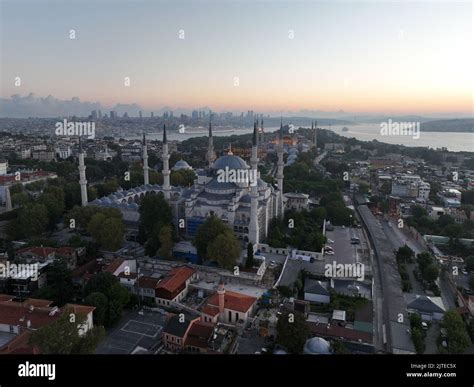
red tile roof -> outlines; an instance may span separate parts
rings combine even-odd
[[[14,297],[9,295],[4,294],[0,294],[0,302],[6,301],[10,301],[13,300]]]
[[[65,256],[72,255],[76,252],[76,249],[72,247],[68,246],[63,246],[61,247],[56,249],[56,252],[57,254]]]
[[[51,308],[35,308],[31,311],[29,307],[18,302],[10,301],[0,303],[0,323],[8,325],[27,327],[27,321],[30,321],[30,327],[33,329],[38,329],[55,321],[59,317],[59,313],[50,316]]]
[[[44,326],[52,323],[66,310],[72,309],[75,314],[87,314],[94,311],[96,307],[73,304],[66,304],[63,308],[59,309],[55,313],[51,313],[54,309],[48,305],[52,305],[52,301],[35,299],[28,299],[24,302],[19,302],[8,300],[0,301],[0,324],[12,325],[15,326],[28,327],[27,321],[30,321],[30,329],[38,329]]]
[[[50,255],[56,252],[56,249],[51,247],[28,247],[20,249],[15,253],[20,254],[29,253],[46,258]]]
[[[52,303],[52,301],[40,299],[31,298],[27,298],[23,303],[24,305],[29,306],[31,305],[35,307],[49,307]]]
[[[246,313],[252,306],[257,300],[257,298],[246,295],[239,293],[226,290],[224,300],[224,304],[225,308],[235,311]],[[219,305],[218,293],[216,291],[208,300],[208,305],[218,307]]]
[[[341,338],[345,339],[349,341],[357,341],[361,340],[362,342],[369,343],[373,343],[373,335],[369,333],[343,327],[336,324],[330,324],[328,329],[328,324],[318,324],[311,322],[307,322],[311,332],[316,335],[319,335],[327,337],[332,337]]]
[[[214,325],[210,324],[203,323],[198,321],[194,322],[189,330],[185,343],[185,346],[190,346],[200,348],[207,348],[209,339],[212,337],[214,330]]]
[[[140,288],[143,288],[156,289],[161,279],[157,278],[145,276],[143,276],[139,278],[138,283]]]
[[[30,331],[24,331],[16,336],[2,347],[0,349],[0,354],[39,354],[40,352],[39,348],[35,346],[29,346],[29,340],[31,333]]]
[[[67,310],[71,310],[76,314],[81,314],[86,315],[92,312],[96,309],[96,307],[84,305],[72,304],[66,304],[62,309],[63,311]]]
[[[206,305],[202,307],[201,310],[202,313],[213,317],[219,314],[219,308],[214,306]]]
[[[111,262],[104,270],[106,272],[110,272],[108,273],[114,274],[115,272],[125,260],[122,258],[117,258]]]
[[[185,266],[180,266],[182,267],[174,268],[170,271],[169,275],[158,284],[157,289],[164,289],[169,292],[173,293],[179,289],[195,272],[195,270],[189,267]]]

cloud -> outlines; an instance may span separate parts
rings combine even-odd
[[[90,115],[92,110],[101,110],[105,113],[106,109],[98,102],[81,101],[78,97],[74,97],[69,100],[60,100],[50,95],[47,97],[38,97],[31,93],[28,96],[22,96],[17,94],[13,95],[9,98],[0,98],[0,117],[24,118],[31,117],[63,117],[76,116],[81,117]]]

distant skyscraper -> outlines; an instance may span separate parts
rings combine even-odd
[[[86,206],[88,202],[87,189],[86,171],[85,160],[84,161],[85,155],[82,146],[81,137],[79,137],[79,152],[78,156],[79,160],[79,168],[78,166],[80,180],[79,180],[81,195],[81,204],[82,206]]]
[[[95,110],[93,110],[91,114],[91,116],[92,120],[96,120],[97,118],[97,111]]]
[[[101,110],[98,110],[98,118],[101,119],[102,119],[102,114]]]
[[[192,110],[192,119],[196,119],[200,116],[199,115],[198,111],[194,110],[193,112]]]
[[[142,118],[142,112],[140,109],[139,113],[139,117]]]
[[[117,112],[115,111],[110,111],[110,118],[112,119],[116,119],[117,117]]]
[[[154,116],[154,112],[151,112],[151,118],[155,117]]]

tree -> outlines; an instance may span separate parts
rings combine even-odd
[[[196,177],[195,171],[191,170],[186,170],[182,170],[172,171],[170,177],[170,181],[172,186],[182,186],[186,187],[193,184],[194,180]]]
[[[287,349],[289,353],[296,354],[301,354],[306,341],[309,335],[309,329],[306,323],[306,321],[303,315],[297,312],[293,313],[283,313],[278,319],[276,328],[277,332],[277,343]]]
[[[49,222],[48,211],[45,205],[41,204],[33,203],[21,208],[19,212],[18,219],[18,223],[19,227],[24,235],[28,238],[35,236],[41,235],[45,231],[47,226]]]
[[[84,293],[85,293],[86,297],[93,293],[102,293],[107,299],[107,310],[104,325],[107,327],[112,325],[120,319],[123,308],[129,301],[130,295],[128,291],[123,287],[115,276],[107,272],[101,272],[96,274],[90,279],[86,285]]]
[[[427,211],[422,207],[418,205],[416,205],[412,207],[411,210],[413,217],[418,218],[420,218],[428,215]]]
[[[417,255],[417,262],[421,272],[423,273],[423,272],[427,266],[429,266],[433,261],[431,254],[427,252],[423,252],[418,254]]]
[[[173,229],[170,225],[166,225],[161,228],[159,235],[160,247],[158,252],[161,257],[165,259],[171,259],[174,244],[173,237]]]
[[[100,212],[93,215],[88,225],[88,231],[98,244],[99,243],[105,250],[114,251],[118,249],[122,246],[124,233],[124,228],[122,219],[120,219],[113,217],[111,218],[101,212]]]
[[[455,354],[460,354],[464,352],[470,345],[470,340],[464,323],[460,315],[454,310],[449,310],[444,314],[442,321],[442,325],[446,330],[448,345],[447,352]]]
[[[343,344],[342,342],[338,341],[334,341],[331,343],[331,347],[332,353],[337,354],[349,354],[349,352]]]
[[[61,306],[73,300],[74,294],[73,288],[72,273],[70,269],[68,269],[66,263],[62,260],[56,260],[51,264],[49,265],[46,272],[47,280],[47,285],[41,288],[38,293],[38,298],[42,298],[50,300],[56,305]]]
[[[423,334],[422,330],[418,328],[413,328],[411,331],[411,337],[417,354],[421,354],[425,351],[425,346]]]
[[[94,323],[97,325],[102,325],[102,326],[106,325],[107,320],[108,300],[104,294],[100,292],[93,292],[88,295],[85,300],[85,303],[96,308],[94,312]]]
[[[105,335],[105,331],[100,327],[96,327],[88,331],[85,335],[79,336],[79,327],[85,322],[85,316],[77,315],[71,315],[68,311],[64,311],[58,319],[51,324],[42,327],[32,333],[29,340],[29,344],[39,347],[42,354],[90,354],[94,352],[97,345]]]
[[[432,263],[426,267],[422,273],[425,280],[430,283],[435,281],[438,278],[439,274],[439,269],[436,264]]]
[[[246,268],[252,268],[254,265],[254,252],[253,245],[250,243],[248,243],[247,248],[247,252],[246,265],[245,263]]]
[[[163,194],[161,192],[156,195],[147,195],[141,199],[139,208],[140,218],[139,232],[140,232],[139,238],[142,244],[148,240],[148,239],[155,231],[159,233],[159,231],[163,225],[168,225],[172,223],[173,219],[172,211]]]
[[[472,273],[469,278],[469,286],[471,290],[474,290],[474,276]]]
[[[160,230],[158,226],[156,226],[154,230],[149,236],[144,246],[145,250],[145,254],[150,257],[152,257],[156,255],[160,247]]]
[[[412,261],[414,256],[414,251],[409,247],[405,244],[405,245],[399,248],[397,252],[396,257],[398,262],[406,263],[407,262],[408,263]]]
[[[471,256],[466,257],[464,261],[465,261],[466,270],[469,271],[474,271],[474,255],[469,255]]]
[[[211,260],[217,262],[219,266],[231,270],[236,264],[236,262],[240,255],[241,248],[239,243],[233,234],[227,228],[227,232],[219,234],[216,238],[209,243],[207,250],[207,257]]]
[[[124,238],[124,227],[122,219],[112,218],[107,218],[103,225],[103,228],[101,233],[99,242],[103,248],[110,251],[114,251],[118,249],[122,246]]]
[[[49,221],[49,228],[52,230],[61,218],[64,212],[65,208],[65,195],[63,190],[61,187],[53,186],[49,186],[44,190],[43,194],[39,197],[38,203],[44,204],[47,209],[48,213]]]
[[[284,285],[280,285],[277,289],[282,296],[288,298],[293,297],[295,293],[294,289],[291,287]]]
[[[198,256],[202,262],[206,261],[208,258],[208,245],[217,238],[217,236],[226,231],[226,227],[219,218],[218,219],[215,215],[211,215],[199,226],[193,243],[197,250]]]

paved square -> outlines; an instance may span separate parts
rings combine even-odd
[[[159,313],[147,312],[140,314],[136,311],[127,311],[118,324],[107,332],[107,337],[97,346],[96,354],[131,354],[138,345],[152,352],[161,344],[161,332],[165,323],[165,316]]]

